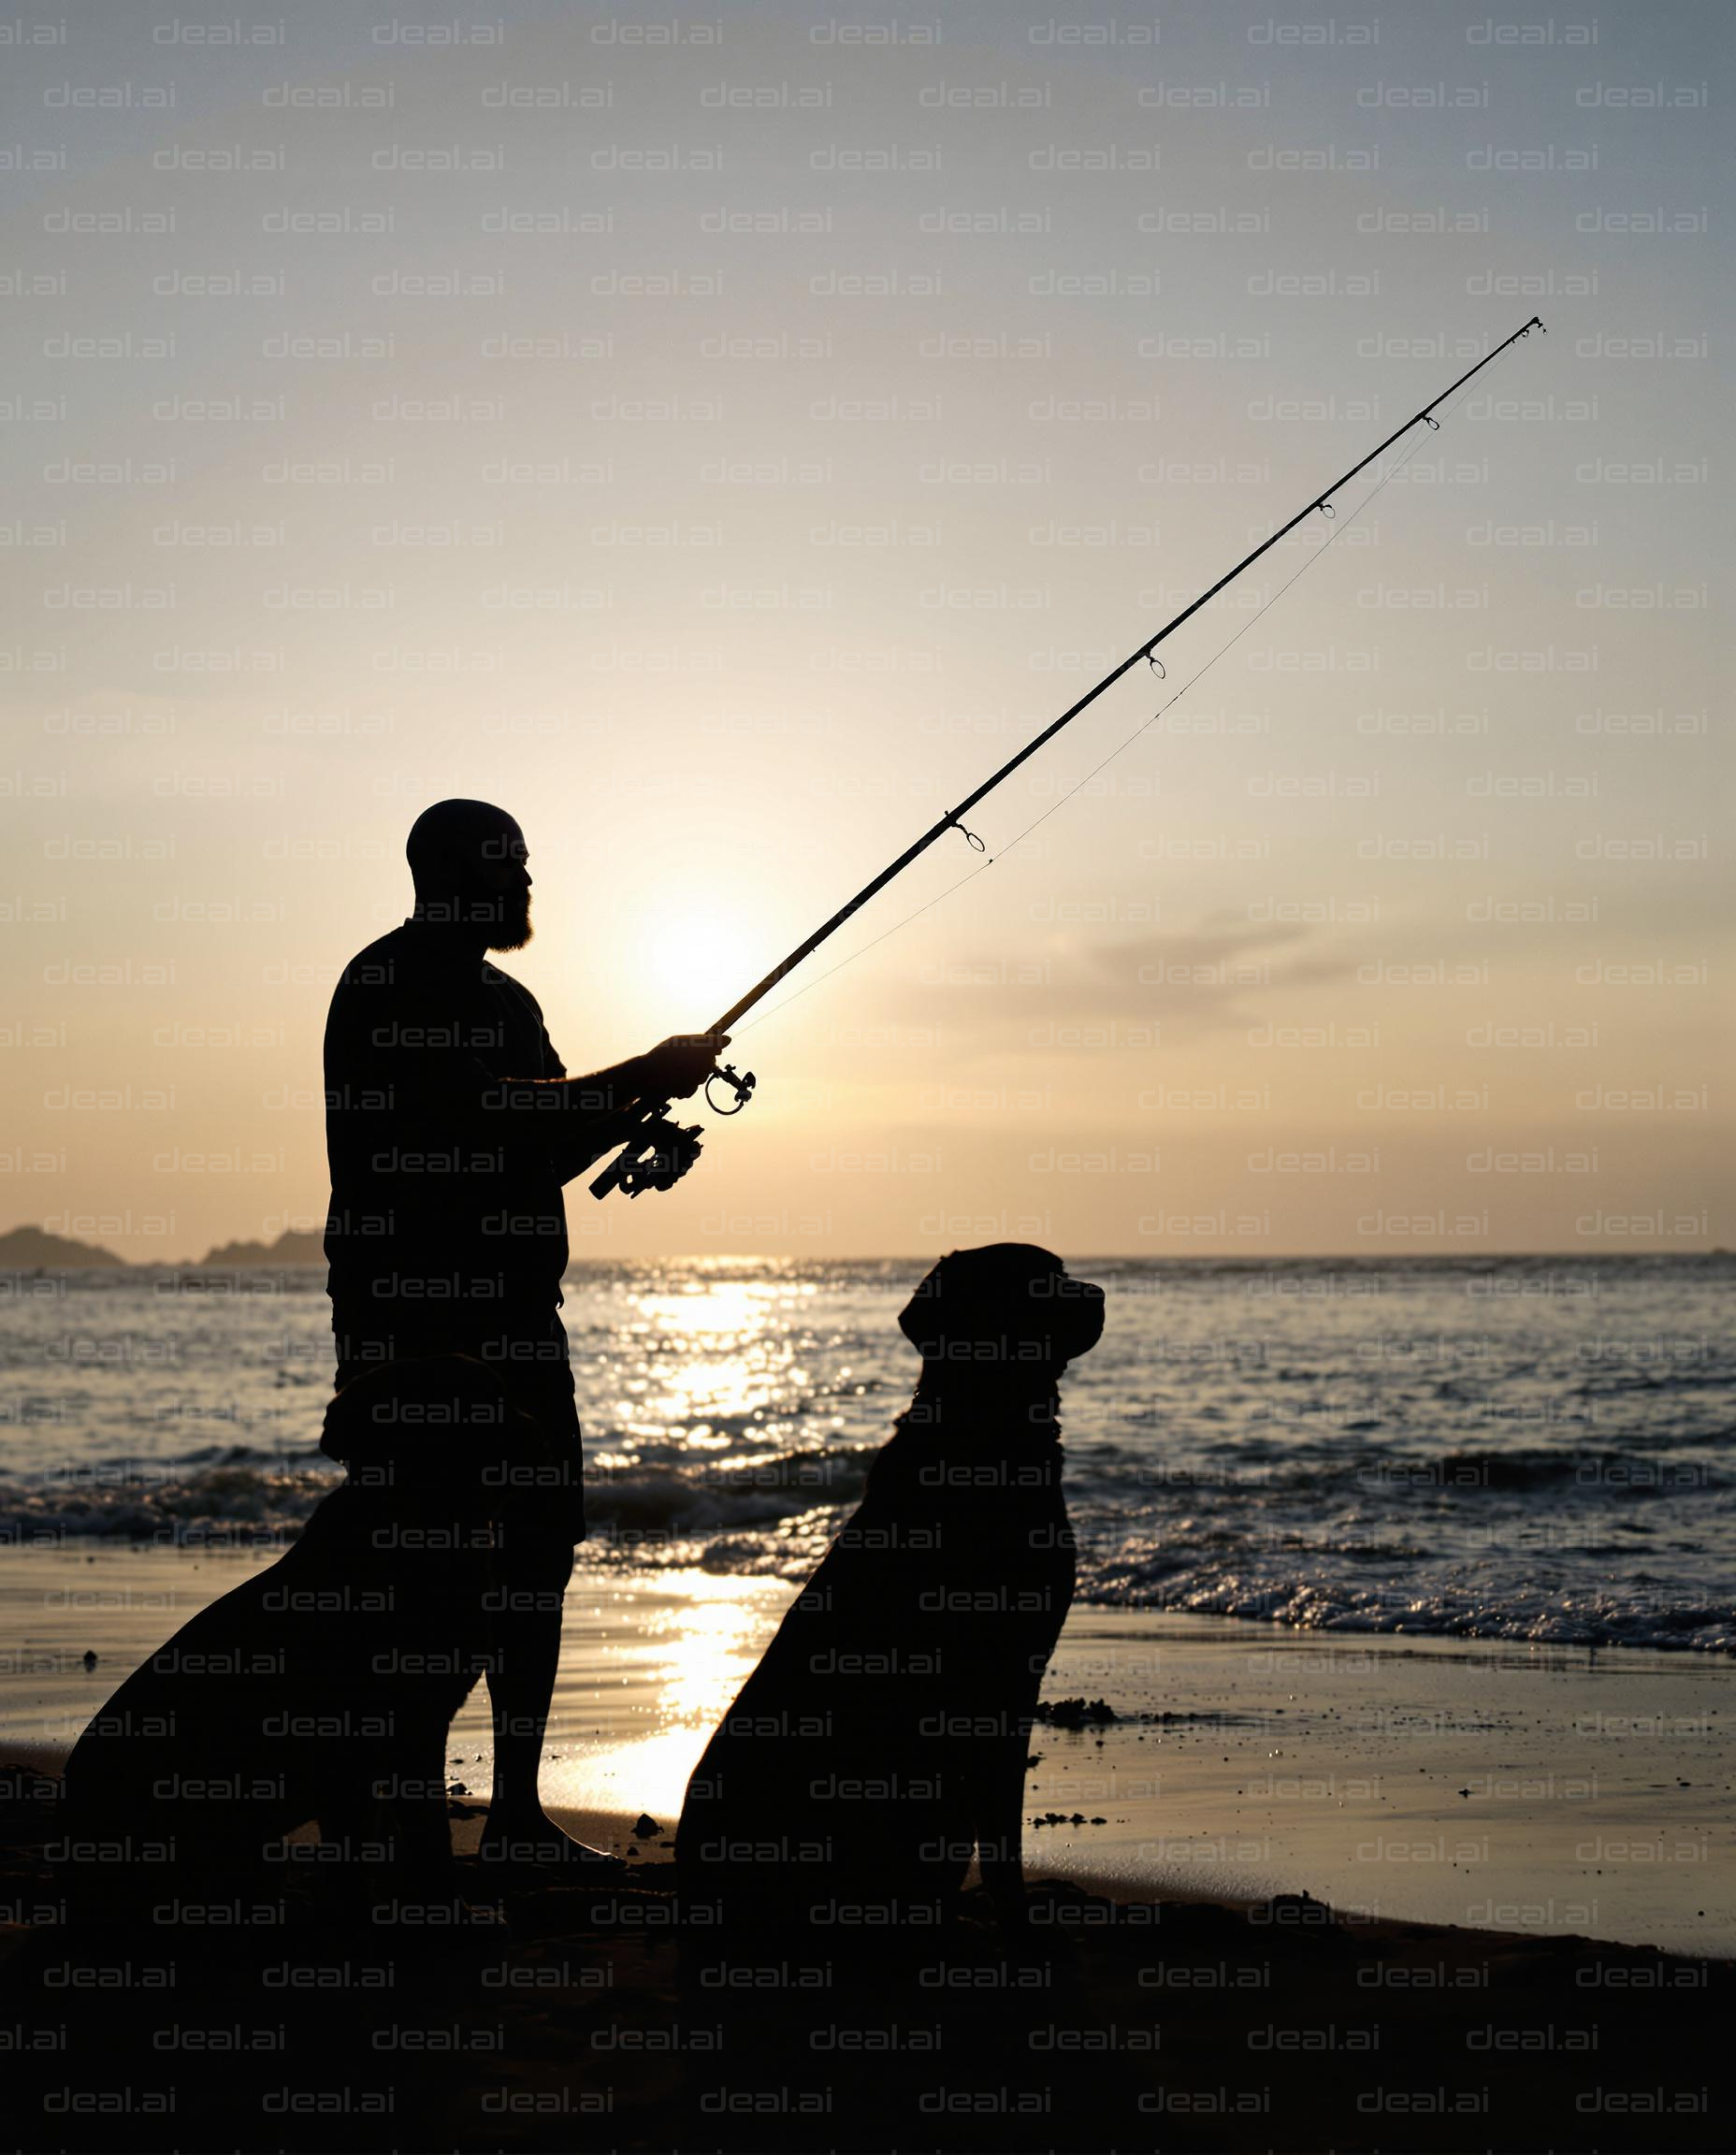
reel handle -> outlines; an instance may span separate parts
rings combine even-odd
[[[732,1064],[725,1064],[713,1070],[704,1082],[704,1093],[707,1104],[714,1114],[722,1117],[737,1114],[747,1105],[754,1092],[757,1080],[754,1073],[739,1074]],[[724,1106],[714,1097],[712,1088],[716,1083],[726,1084],[732,1092],[734,1105]]]

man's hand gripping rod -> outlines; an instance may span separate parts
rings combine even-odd
[[[668,1190],[696,1164],[701,1150],[701,1125],[679,1126],[669,1120],[671,1104],[668,1100],[643,1107],[641,1120],[625,1148],[588,1188],[600,1201],[618,1186],[631,1198],[648,1190]],[[704,1081],[705,1101],[715,1114],[722,1118],[742,1111],[752,1094],[757,1081],[753,1073],[739,1074],[732,1065],[716,1066]],[[720,1083],[731,1089],[734,1105],[721,1106],[713,1094],[713,1086]],[[706,1037],[720,1038],[728,1029],[720,1021]]]
[[[1114,669],[899,856],[716,1021],[708,1034],[719,1037],[867,903],[947,832],[957,828],[980,851],[981,841],[965,830],[961,818],[1141,660],[1150,660],[1157,646],[1317,510],[1332,514],[1332,497],[1420,423],[1439,428],[1433,412],[1507,349],[1544,325],[1535,315],[1327,487]],[[624,1150],[589,1186],[599,1200],[618,1186],[634,1197],[645,1190],[667,1190],[691,1168],[699,1157],[701,1125],[681,1127],[669,1121],[669,1101],[643,1108],[642,1119]],[[756,1079],[727,1065],[715,1069],[704,1084],[708,1106],[719,1116],[739,1112],[752,1094]],[[710,1091],[716,1082],[731,1088],[734,1106],[720,1108]]]

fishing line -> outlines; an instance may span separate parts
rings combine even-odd
[[[857,947],[746,1024],[738,1026],[736,1035],[758,1029],[887,940],[939,906],[984,873],[1083,790],[1098,775],[1162,720],[1307,571],[1315,566],[1360,519],[1385,486],[1400,474],[1421,449],[1426,437],[1420,435],[1369,488],[1350,516],[1334,519],[1331,534],[1145,722],[1131,732],[995,854],[989,855],[940,892]],[[1454,394],[1462,399],[1469,391],[1462,383]],[[1436,409],[1444,413],[1451,412],[1450,398]]]
[[[1099,772],[1161,719],[1333,543],[1414,456],[1416,443],[1390,467],[1339,527],[1334,500],[1420,426],[1439,432],[1439,412],[1451,409],[1460,390],[1542,325],[1535,314],[1311,499],[1060,714],[897,856],[715,1020],[706,1032],[714,1041],[734,1033],[749,1011],[763,1005],[782,981],[923,854],[954,830],[983,858],[968,874],[761,1015],[761,1022],[953,894],[995,860],[962,818],[1144,659],[1158,679],[1165,676],[1157,648],[1317,512],[1335,524],[1334,532],[1157,711],[1028,825],[1016,844],[1082,790]],[[668,1190],[692,1167],[700,1153],[701,1126],[679,1127],[668,1120],[670,1102],[644,1102],[633,1110],[629,1135],[621,1152],[588,1187],[600,1200],[617,1188],[632,1198],[648,1190]],[[728,1113],[714,1088],[721,1086],[743,1106],[755,1090],[755,1076],[723,1064],[705,1080],[705,1096],[714,1112]]]

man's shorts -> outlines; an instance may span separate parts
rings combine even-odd
[[[461,1423],[469,1438],[485,1445],[495,1436],[494,1476],[517,1493],[530,1493],[549,1505],[551,1528],[558,1519],[564,1538],[574,1543],[586,1539],[583,1482],[582,1437],[571,1368],[564,1357],[516,1362],[467,1353],[461,1344],[427,1342],[427,1353],[405,1355],[403,1338],[396,1338],[392,1355],[361,1355],[340,1363],[321,1449],[348,1465],[363,1450],[416,1441],[418,1427],[431,1439]],[[378,1375],[384,1367],[394,1368],[404,1381],[391,1387],[369,1386],[366,1421],[341,1410],[342,1395],[360,1378]],[[514,1412],[534,1422],[541,1442],[524,1442],[522,1423],[514,1430]],[[490,1412],[488,1403],[503,1401],[508,1413]]]

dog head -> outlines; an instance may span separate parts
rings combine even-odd
[[[923,1357],[925,1382],[950,1373],[1001,1385],[1029,1381],[1034,1390],[1052,1383],[1068,1362],[1089,1352],[1099,1341],[1104,1323],[1104,1294],[1100,1287],[1069,1276],[1061,1258],[1032,1244],[1003,1243],[948,1252],[919,1285],[900,1317],[901,1329]]]

